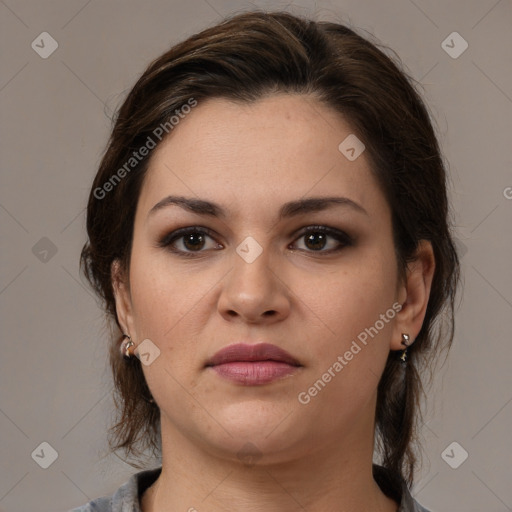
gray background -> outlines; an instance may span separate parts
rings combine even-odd
[[[512,204],[511,142],[512,124],[512,5],[510,0],[452,1],[390,0],[275,3],[214,0],[168,1],[0,0],[2,59],[0,86],[1,114],[1,176],[0,209],[2,252],[0,295],[2,328],[0,382],[1,475],[0,482],[0,511],[63,511],[114,491],[136,471],[113,455],[106,457],[106,430],[112,415],[112,385],[106,361],[106,331],[101,310],[78,274],[78,255],[85,239],[84,210],[89,187],[109,135],[110,115],[149,62],[173,44],[232,13],[255,7],[270,9],[285,8],[295,13],[346,22],[369,31],[398,53],[411,74],[423,84],[450,168],[455,219],[465,278],[464,296],[457,313],[457,331],[452,353],[435,380],[423,430],[425,441],[425,465],[412,491],[420,502],[433,511],[512,511],[510,424],[512,419],[511,348],[512,273],[510,269]],[[467,50],[454,60],[440,45],[455,30],[470,44]],[[45,30],[58,42],[58,49],[45,60],[30,45]],[[454,440],[470,454],[457,469],[450,468],[441,455]],[[48,442],[59,455],[50,467],[42,469],[36,456],[42,442]],[[457,462],[463,451],[458,447],[448,455]]]

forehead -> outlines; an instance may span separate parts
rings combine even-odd
[[[364,152],[352,162],[340,151],[339,146],[347,137],[354,136],[351,126],[341,115],[312,96],[279,94],[264,98],[252,103],[240,103],[222,98],[213,98],[200,103],[175,126],[171,133],[157,148],[152,155],[139,202],[140,209],[146,212],[165,195],[176,194],[199,197],[234,205],[259,207],[263,196],[269,205],[274,199],[277,204],[309,195],[331,195],[335,191],[361,203],[375,203],[380,193]]]
[[[266,97],[251,103],[236,102],[223,98],[210,98],[201,102],[186,116],[178,124],[155,152],[154,160],[168,157],[166,149],[171,146],[173,151],[179,149],[180,153],[188,153],[188,160],[193,161],[200,157],[202,161],[210,159],[235,161],[258,155],[257,162],[264,160],[265,155],[273,150],[274,158],[279,153],[288,158],[298,155],[319,156],[314,153],[326,153],[336,159],[339,155],[338,145],[344,137],[353,131],[341,115],[311,96],[286,94],[282,93]]]

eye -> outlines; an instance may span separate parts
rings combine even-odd
[[[219,249],[224,247],[212,238],[212,233],[208,228],[194,227],[185,228],[179,229],[165,236],[159,241],[158,246],[166,248],[172,252],[178,253],[185,256],[193,255],[195,253],[204,252],[203,249]],[[214,242],[208,248],[206,243],[208,239],[213,240]]]
[[[305,250],[308,252],[313,252],[330,253],[338,251],[345,247],[353,244],[353,240],[349,235],[342,231],[324,226],[309,226],[302,232],[297,240],[303,239],[306,249],[299,248],[299,250]]]
[[[159,247],[168,249],[170,252],[187,257],[193,257],[207,250],[218,250],[224,247],[213,239],[213,232],[207,228],[196,226],[178,229],[164,236],[158,243]],[[325,226],[307,226],[302,232],[296,240],[304,239],[304,243],[305,249],[300,247],[297,249],[307,252],[314,252],[323,254],[336,252],[348,246],[353,245],[353,239],[343,231]],[[209,248],[207,243],[209,238],[211,240]],[[296,250],[293,243],[290,247]]]

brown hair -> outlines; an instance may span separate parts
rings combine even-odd
[[[87,209],[87,229],[89,241],[84,245],[81,256],[82,269],[103,302],[106,312],[118,325],[112,283],[111,264],[118,259],[124,271],[129,268],[135,210],[150,156],[143,158],[129,170],[126,165],[134,151],[143,146],[176,111],[192,100],[219,97],[248,103],[275,92],[311,94],[344,116],[365,146],[372,169],[386,196],[391,208],[397,260],[402,277],[421,239],[432,242],[436,264],[430,296],[423,326],[408,354],[408,363],[404,371],[395,352],[390,352],[378,389],[376,413],[376,439],[382,465],[412,484],[416,460],[417,426],[421,417],[420,402],[424,389],[420,378],[432,371],[434,358],[453,341],[454,301],[459,275],[459,262],[449,228],[445,168],[428,112],[410,78],[387,53],[343,24],[313,21],[284,12],[253,11],[236,15],[183,41],[152,62],[137,82],[118,111],[109,143],[92,186]],[[161,450],[159,427],[160,410],[148,400],[151,396],[138,359],[126,362],[119,355],[120,334],[117,328],[110,341],[110,362],[114,379],[119,420],[110,430],[109,444],[112,450],[124,449],[126,454],[139,455],[137,446],[153,448],[153,455]],[[439,322],[444,310],[446,322]]]

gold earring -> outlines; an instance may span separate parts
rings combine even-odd
[[[129,350],[131,348],[130,347],[134,346],[134,343],[131,338],[128,334],[123,334],[123,338],[127,338],[127,340],[125,339],[121,344],[120,348],[120,352],[122,356],[125,360],[130,360],[132,356]]]

